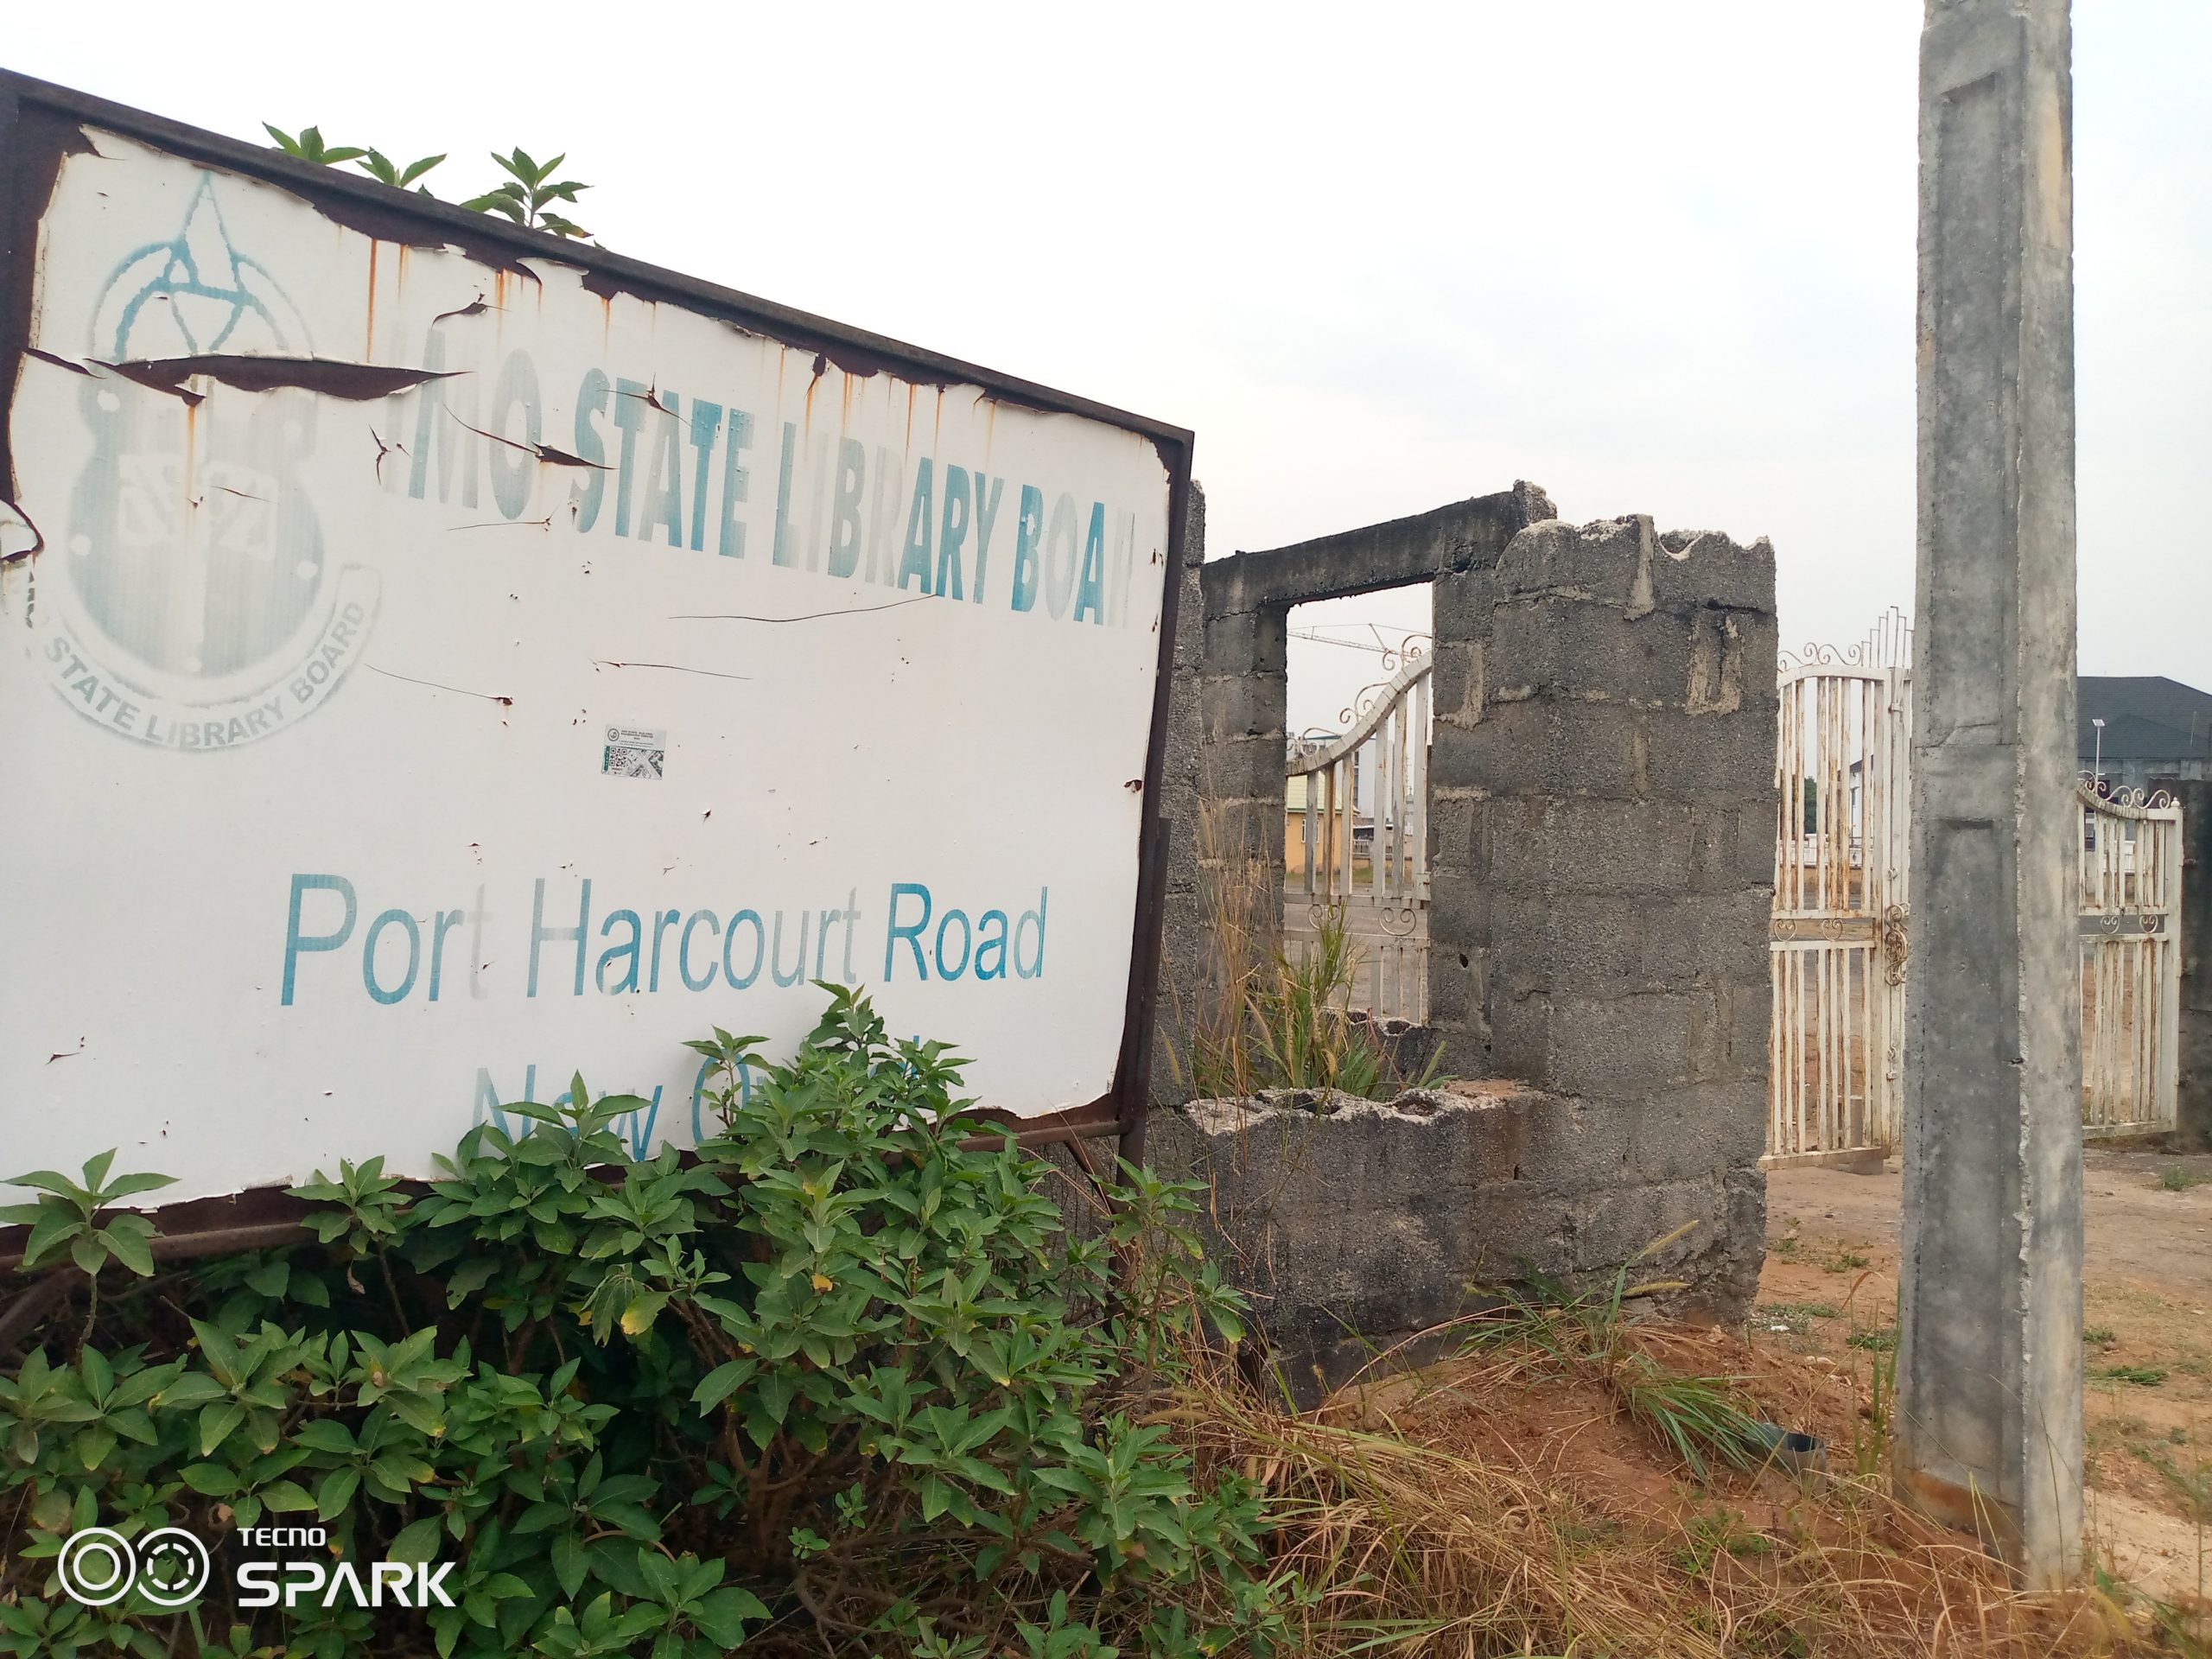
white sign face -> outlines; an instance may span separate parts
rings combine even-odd
[[[500,270],[455,250],[372,240],[282,188],[93,131],[94,150],[64,159],[41,228],[31,337],[9,410],[19,505],[45,548],[0,567],[0,1177],[120,1147],[118,1166],[179,1175],[165,1201],[289,1181],[378,1154],[411,1175],[507,1102],[561,1098],[570,1077],[652,1103],[620,1124],[639,1152],[707,1133],[691,1039],[718,1025],[787,1053],[821,1013],[819,979],[866,986],[895,1032],[955,1044],[980,1102],[1029,1117],[1096,1102],[1113,1087],[1128,994],[1168,540],[1169,470],[1142,433],[830,359],[537,258]]]

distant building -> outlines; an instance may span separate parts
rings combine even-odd
[[[1321,866],[1336,867],[1342,858],[1341,821],[1332,823],[1326,810],[1330,803],[1323,773],[1294,775],[1286,779],[1286,873],[1292,877],[1303,875],[1311,854],[1319,851]],[[1355,810],[1352,836],[1355,865],[1363,872],[1372,855],[1373,821],[1369,812]],[[1309,832],[1318,843],[1325,840],[1325,846],[1310,849],[1306,844]],[[1315,810],[1310,832],[1307,812],[1309,798]]]
[[[2078,680],[2078,765],[2085,776],[2094,772],[2109,787],[2150,791],[2179,780],[2212,779],[2212,695],[2164,677],[2081,677]]]

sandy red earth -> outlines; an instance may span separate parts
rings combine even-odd
[[[2212,1158],[2092,1147],[2086,1155],[2084,1308],[2088,1506],[2092,1536],[2120,1576],[2167,1599],[2199,1596],[2212,1580],[2202,1522],[2212,1509]],[[1749,1337],[1754,1351],[1796,1359],[1837,1379],[1837,1392],[1866,1402],[1876,1367],[1893,1355],[1902,1182],[1893,1159],[1884,1173],[1864,1175],[1821,1168],[1775,1171],[1769,1176],[1768,1255]]]

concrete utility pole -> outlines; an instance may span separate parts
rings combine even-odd
[[[1910,972],[1906,1001],[1904,1228],[1895,1481],[1901,1495],[1933,1516],[1978,1530],[2030,1589],[2063,1586],[2079,1568],[2082,1520],[2082,1147],[2077,871],[2082,830],[2075,798],[2075,547],[2070,170],[2070,39],[2068,0],[1928,0],[1921,55],[1918,370],[1918,532]]]

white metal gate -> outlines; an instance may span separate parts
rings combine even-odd
[[[1294,745],[1287,775],[1306,779],[1293,853],[1300,866],[1286,882],[1284,931],[1287,949],[1315,938],[1315,923],[1334,909],[1340,914],[1361,959],[1351,1004],[1377,1016],[1422,1023],[1427,1017],[1429,874],[1427,865],[1427,798],[1432,658],[1410,640],[1401,649],[1402,659],[1390,679],[1365,689],[1343,715],[1345,731]]]
[[[1893,609],[1861,644],[1842,651],[1815,645],[1781,661],[1776,886],[1770,930],[1772,1018],[1767,1163],[1777,1165],[1893,1150],[1900,1138],[1904,982],[1907,973],[1911,627]],[[2156,1133],[2175,1126],[2178,1051],[2182,811],[2168,795],[2109,794],[2085,781],[2081,789],[2080,904],[2084,1134],[2092,1137]]]
[[[2181,808],[2163,792],[2145,799],[2139,791],[2108,797],[2086,784],[2079,791],[2082,810],[2081,879],[2082,1033],[2085,1135],[2092,1137],[2156,1132],[2175,1127],[2177,1078],[2180,958]]]
[[[1906,931],[1911,628],[1893,609],[1861,643],[1842,650],[1815,645],[1781,659],[1776,877],[1770,931],[1771,996],[1768,1162],[1814,1161],[1895,1147],[1898,1139]]]

